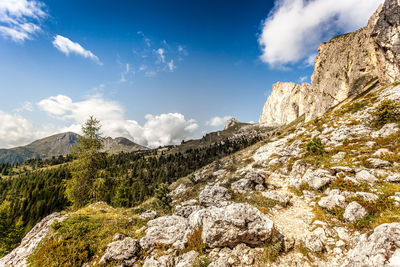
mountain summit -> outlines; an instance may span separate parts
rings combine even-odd
[[[72,132],[63,133],[57,134],[41,139],[35,141],[25,146],[8,149],[0,149],[0,163],[21,163],[28,159],[35,158],[47,158],[55,156],[70,154],[74,146],[77,145],[79,135]],[[137,144],[124,137],[119,137],[114,139],[110,137],[104,138],[104,146],[103,150],[111,153],[124,152],[130,152],[140,150],[145,150],[148,148]]]

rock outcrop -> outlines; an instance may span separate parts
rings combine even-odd
[[[239,120],[238,122],[235,118],[231,118],[227,120],[224,126],[224,130],[226,130],[237,125],[238,123],[239,125]]]
[[[56,212],[44,218],[31,229],[22,240],[20,245],[4,257],[0,259],[0,266],[4,266],[23,267],[27,265],[26,261],[28,258],[34,251],[42,239],[49,233],[50,227],[56,220],[60,222],[67,218],[69,215],[63,215],[60,213]]]
[[[128,237],[123,240],[113,242],[108,245],[105,253],[100,261],[101,265],[111,261],[116,261],[123,262],[125,266],[132,266],[135,262],[137,258],[137,254],[138,254],[140,250],[140,246],[139,241],[133,239]]]
[[[365,266],[400,266],[400,223],[391,223],[389,224],[383,224],[375,228],[373,233],[369,236],[365,234],[361,236],[360,240],[352,250],[350,250],[348,255],[349,261],[346,267]]]
[[[279,82],[273,85],[272,92],[265,104],[260,119],[260,124],[264,124],[270,126],[279,126],[290,123],[295,120],[303,114],[304,114],[307,109],[308,104],[306,100],[307,95],[310,90],[310,84],[306,83],[300,84],[291,83],[287,82]]]
[[[315,68],[311,78],[311,84],[278,83],[274,85],[272,93],[267,100],[259,120],[260,124],[271,126],[280,126],[291,122],[303,115],[307,121],[323,114],[332,107],[340,103],[349,97],[359,92],[367,86],[372,85],[378,80],[381,85],[387,85],[396,81],[400,80],[400,3],[396,0],[387,0],[374,14],[370,19],[367,26],[354,32],[341,35],[333,38],[329,41],[321,44],[318,50],[318,55],[315,62]]]
[[[274,224],[267,216],[251,205],[242,203],[236,203],[222,208],[212,207],[195,212],[189,216],[189,224],[192,229],[197,229],[202,228],[202,238],[209,248],[232,246],[242,243],[253,245],[259,245],[271,238],[273,232]]]

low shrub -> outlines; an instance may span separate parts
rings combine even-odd
[[[188,236],[188,242],[186,247],[183,252],[188,252],[193,250],[197,252],[201,255],[202,255],[205,253],[206,249],[206,243],[203,242],[202,237],[202,227],[199,228],[195,230],[194,230],[192,234]]]
[[[373,117],[372,122],[372,126],[378,128],[388,123],[397,122],[399,122],[400,118],[400,103],[394,101],[390,99],[387,99],[383,101],[376,107],[375,107],[371,114]]]
[[[311,141],[307,143],[306,148],[307,152],[313,155],[321,155],[325,153],[326,153],[326,151],[323,144],[322,143],[321,139],[318,137],[313,137]]]
[[[170,191],[167,184],[161,183],[155,190],[155,194],[156,202],[162,209],[169,210],[173,207],[171,207],[171,202],[172,202],[171,198],[169,195]]]
[[[271,242],[267,243],[264,247],[264,258],[266,262],[271,263],[276,261],[283,249],[282,241],[280,240],[276,241],[278,242]]]

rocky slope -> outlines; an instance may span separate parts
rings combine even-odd
[[[354,32],[335,37],[328,42],[321,44],[318,50],[319,54],[316,59],[314,72],[311,78],[311,86],[279,83],[274,86],[273,91],[266,104],[259,122],[266,125],[282,125],[288,122],[288,119],[296,119],[304,114],[306,121],[321,115],[350,96],[360,92],[364,87],[378,80],[381,85],[389,84],[400,79],[399,27],[400,23],[399,18],[400,7],[397,0],[388,0],[380,7],[370,19],[367,26]],[[293,107],[298,106],[305,107],[297,112],[293,112]],[[275,112],[276,107],[281,111],[289,110],[289,116],[284,112]],[[304,90],[292,90],[294,87],[301,88]],[[302,92],[296,94],[295,91]]]
[[[76,211],[69,211],[63,221],[50,223],[47,217],[31,231],[22,245],[0,260],[0,266],[25,266],[26,258],[34,266],[181,266],[240,267],[247,266],[342,266],[346,267],[371,266],[400,266],[400,82],[386,83],[398,78],[395,70],[396,51],[395,42],[389,50],[376,50],[377,66],[386,62],[387,66],[378,69],[379,82],[367,82],[359,87],[343,87],[337,89],[354,95],[350,98],[344,98],[322,115],[310,121],[299,120],[264,134],[264,140],[204,167],[170,185],[170,193],[158,200],[151,199],[133,208],[115,208],[103,203],[95,203]],[[399,22],[390,19],[400,13],[398,0],[387,0],[370,22],[375,30],[384,25],[378,33],[370,35],[376,43],[394,32],[390,30],[380,38],[380,33]],[[230,128],[199,140],[204,144],[214,141],[221,135],[234,132],[232,138],[249,135],[258,130],[254,125],[240,126],[235,122]],[[348,41],[356,40],[354,35],[365,34],[366,28],[347,36],[340,36],[338,41],[353,35]],[[360,78],[374,70],[357,71]],[[375,64],[360,58],[364,65]],[[330,81],[331,86],[340,86],[339,82]],[[299,95],[292,85],[292,96]],[[194,141],[186,143],[189,148]]]

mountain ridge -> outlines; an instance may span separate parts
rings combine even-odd
[[[36,140],[24,146],[21,146],[8,149],[0,149],[0,163],[21,163],[29,159],[45,158],[56,157],[62,155],[66,155],[71,153],[74,146],[78,144],[78,139],[80,135],[72,132],[65,132],[56,134]],[[139,150],[146,150],[146,147],[139,145],[124,137],[119,137],[115,138],[107,137],[103,140],[104,146],[102,151],[111,153],[126,152],[131,152]]]

